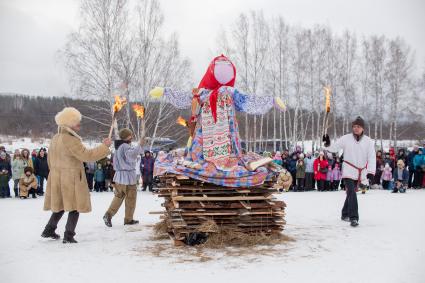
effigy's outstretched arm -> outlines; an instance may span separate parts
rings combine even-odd
[[[279,97],[267,96],[262,96],[250,95],[243,93],[237,89],[233,87],[233,100],[235,104],[235,109],[241,112],[245,112],[249,114],[260,115],[267,113],[273,106],[282,111],[286,110],[286,107],[283,102]]]
[[[160,98],[164,100],[166,102],[174,106],[175,108],[180,109],[188,109],[192,104],[192,91],[184,91],[174,90],[170,88],[166,87],[165,88],[161,87],[156,87],[150,91],[149,94],[152,98],[158,99]]]

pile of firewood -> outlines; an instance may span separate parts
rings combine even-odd
[[[188,244],[188,239],[195,235],[200,234],[207,235],[216,231],[207,225],[213,223],[221,229],[232,229],[232,231],[253,234],[272,235],[281,232],[285,224],[284,215],[285,203],[275,199],[274,195],[280,191],[273,187],[273,182],[268,182],[259,187],[241,188],[233,188],[214,185],[195,180],[182,175],[168,174],[159,177],[163,186],[157,190],[158,196],[164,198],[163,206],[165,211],[151,213],[160,214],[166,225],[168,234],[176,245]]]

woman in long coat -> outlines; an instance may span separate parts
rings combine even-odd
[[[41,237],[58,239],[59,235],[55,233],[58,223],[65,211],[69,212],[63,243],[76,243],[74,238],[76,225],[78,221],[79,213],[86,213],[91,211],[90,195],[84,169],[83,162],[96,161],[101,159],[110,154],[109,146],[111,145],[111,139],[104,139],[102,144],[93,149],[87,149],[83,144],[81,138],[77,133],[80,129],[81,113],[76,109],[68,106],[56,115],[55,120],[58,126],[58,132],[53,138],[49,147],[48,164],[50,169],[46,191],[44,206],[44,210],[51,210],[52,214],[50,219],[43,232]]]

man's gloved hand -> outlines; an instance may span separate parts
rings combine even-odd
[[[323,137],[322,141],[324,142],[324,146],[327,147],[329,147],[331,143],[330,140],[330,138],[328,134],[324,134],[326,135],[323,135]]]

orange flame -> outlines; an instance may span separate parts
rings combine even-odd
[[[325,93],[325,108],[327,113],[331,112],[330,111],[330,106],[331,108],[330,102],[331,92],[331,88],[329,87],[324,87]]]
[[[188,125],[188,124],[186,120],[180,116],[177,118],[177,122],[176,120],[177,124],[184,126],[185,127],[189,126]]]
[[[136,104],[135,103],[132,107],[138,118],[144,118],[145,109],[144,106]]]
[[[127,104],[127,101],[125,97],[121,98],[120,96],[115,96],[115,102],[113,106],[113,110],[115,114],[116,113],[119,112],[122,108],[123,106]]]

